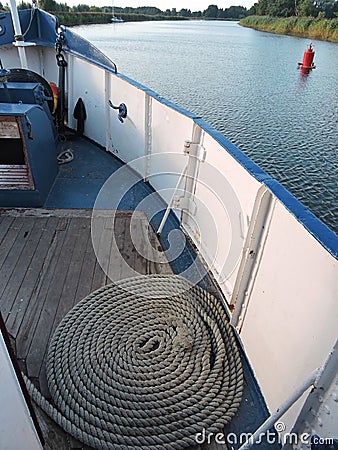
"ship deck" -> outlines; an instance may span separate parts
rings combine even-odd
[[[61,166],[57,179],[43,209],[0,209],[0,310],[6,324],[20,369],[26,373],[46,398],[50,398],[45,373],[45,361],[48,342],[57,326],[68,311],[85,296],[110,282],[97,261],[91,240],[91,215],[96,196],[108,176],[123,164],[84,138],[72,145],[75,158],[71,163]],[[157,218],[150,224],[146,214],[141,211],[134,211],[137,203],[150,189],[149,184],[140,182],[126,195],[116,216],[116,225],[113,231],[119,252],[124,255],[123,259],[140,274],[178,273],[196,257],[193,248],[187,244],[180,257],[169,264],[163,250],[163,259],[157,263],[151,262],[152,257],[144,259],[135,248],[128,230],[132,214],[136,234],[149,238],[150,247],[142,254],[151,255],[154,249],[165,248],[168,233],[178,225],[176,219],[170,216],[159,241],[155,231]],[[253,432],[266,418],[267,410],[250,368],[243,353],[243,363],[245,379],[243,399],[237,415],[227,427],[226,433],[235,434]],[[66,434],[37,408],[37,415],[46,443],[45,449],[66,449],[87,448]],[[120,278],[124,278],[125,266],[114,267]],[[212,443],[198,448],[218,449],[226,447]],[[213,289],[209,282],[208,289]],[[238,444],[232,447],[238,449]]]
[[[60,321],[75,304],[95,290],[111,282],[98,263],[92,244],[91,233],[91,210],[54,209],[36,210],[14,210],[0,211],[0,240],[1,244],[0,259],[1,272],[0,309],[21,371],[30,378],[46,399],[51,400],[46,377],[46,358],[48,343]],[[128,211],[118,210],[115,216],[114,234],[119,251],[128,259],[128,265],[141,274],[173,274],[164,252],[162,262],[152,262],[151,252],[160,247],[160,243],[143,212]],[[68,435],[50,420],[37,406],[35,409],[46,444],[45,449],[55,450],[84,448],[89,449]],[[147,249],[147,259],[143,258],[136,249],[126,230],[130,229],[130,222],[133,215],[133,229],[147,241],[147,234],[151,245]],[[122,279],[129,274],[124,264],[120,264],[113,269]],[[195,449],[206,448],[214,450],[220,447],[215,443]],[[112,261],[123,261],[111,254]]]
[[[50,400],[45,371],[47,345],[57,326],[68,311],[83,298],[97,289],[111,282],[100,266],[96,258],[91,239],[91,210],[47,209],[45,210],[2,210],[0,214],[0,240],[1,244],[0,259],[1,274],[0,295],[0,309],[20,368],[31,380],[46,398]],[[144,213],[119,210],[116,214],[115,220],[114,234],[119,251],[125,255],[130,266],[143,275],[156,273],[172,274],[172,270],[163,252],[163,260],[156,263],[151,261],[151,252],[161,246]],[[130,227],[130,220],[133,215],[133,226],[146,242],[148,234],[150,245],[146,252],[150,258],[146,260],[137,252],[132,241],[126,232]],[[48,439],[50,428],[40,411],[40,419],[44,418],[41,427],[49,431],[45,435],[48,445],[54,449],[67,448],[64,433],[53,425],[52,440]],[[111,255],[120,278],[128,276],[124,271],[126,266],[118,263],[119,259]],[[70,448],[78,448],[78,444],[71,440]]]

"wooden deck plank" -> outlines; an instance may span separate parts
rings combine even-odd
[[[76,301],[76,294],[77,290],[85,253],[87,245],[88,237],[90,234],[90,222],[87,218],[83,219],[76,218],[76,234],[74,237],[74,247],[64,283],[61,289],[60,299],[58,305],[50,332],[50,336],[52,336],[55,330],[63,318],[71,309]],[[46,351],[41,360],[41,366],[39,376],[39,383],[42,394],[48,399],[50,395],[48,389],[46,374]],[[67,231],[71,234],[71,228]]]
[[[128,224],[126,231],[127,239],[125,240],[126,244],[124,250],[124,255],[131,255],[129,263],[133,270],[136,272],[135,275],[146,275],[149,271],[149,251],[147,243],[146,234],[144,231],[146,219],[144,216],[140,219],[133,216],[131,220]]]
[[[74,247],[71,254],[70,261],[63,285],[60,289],[61,290],[59,303],[54,318],[54,322],[50,332],[52,334],[62,319],[74,305],[77,290],[87,242],[88,238],[88,234],[90,234],[90,222],[86,219],[77,218],[76,221],[76,236],[71,236],[74,241]],[[68,232],[71,233],[71,228]]]
[[[92,281],[91,293],[92,292],[98,289],[106,284],[106,275],[103,271],[100,265],[96,259],[95,264],[93,276]]]
[[[165,253],[162,247],[156,234],[148,221],[144,221],[144,232],[148,239],[150,244],[148,247],[149,254],[148,263],[149,264],[148,273],[168,274],[169,275],[174,273],[168,261]]]
[[[73,303],[75,304],[79,301],[84,298],[92,292],[92,286],[96,261],[96,256],[92,245],[91,232],[89,232],[85,246],[85,250],[83,262],[79,276],[79,280],[75,298]]]
[[[22,249],[19,245],[18,238],[20,236],[20,232],[23,226],[23,222],[16,218],[12,223],[6,234],[5,238],[1,244],[0,249],[0,263],[1,275],[0,296],[5,288],[7,280],[11,274]],[[22,245],[24,245],[24,241],[22,241]],[[12,265],[10,265],[11,259],[12,261]],[[14,247],[14,243],[16,244]]]
[[[95,265],[93,278],[92,283],[92,291],[94,291],[106,284],[106,273],[104,272],[104,268],[101,267],[98,261],[96,261]],[[105,229],[100,236],[100,239],[95,249],[96,253],[96,257],[100,258],[107,254],[107,259],[111,250],[106,248],[106,236],[107,232]],[[104,229],[105,225],[106,217],[101,217],[97,219],[99,223],[100,228]],[[97,237],[94,238],[97,239]]]
[[[13,223],[15,217],[3,216],[2,216],[0,212],[0,244],[2,247],[4,237],[5,237],[8,231],[11,227]]]
[[[57,265],[65,236],[65,229],[66,225],[64,219],[56,218],[55,224],[56,222],[55,230],[53,233],[53,237],[41,269],[41,274],[32,294],[29,307],[26,312],[24,320],[19,332],[16,340],[18,353],[19,353],[21,358],[26,358],[34,336],[39,319],[47,301],[49,300],[48,293],[50,283]]]
[[[14,217],[8,217],[7,224],[2,230],[4,234],[3,233],[0,249],[0,267],[2,266],[8,255],[19,232],[23,225],[23,222],[18,219],[16,221]],[[5,217],[2,216],[2,222],[4,221]]]
[[[46,221],[46,218],[40,221],[32,218],[32,220],[26,222],[22,228],[12,248],[13,252],[11,252],[5,262],[6,267],[2,269],[1,274],[2,281],[4,276],[4,272],[9,275],[6,286],[0,297],[1,310],[7,327],[9,315],[16,312],[13,308],[15,307],[14,302],[30,264],[32,256],[39,241]],[[11,329],[7,330],[12,333]]]
[[[110,231],[112,243],[110,250],[108,269],[108,274],[107,283],[110,283],[112,281],[117,281],[123,278],[130,276],[127,269],[130,266],[126,265],[128,262],[124,252],[124,247],[126,239],[126,229],[129,219],[126,215],[121,217],[115,217],[113,223],[107,221],[105,226],[110,228]]]
[[[6,323],[7,329],[11,331],[12,336],[16,337],[19,329],[23,321],[29,306],[31,306],[31,300],[35,287],[39,281],[44,262],[54,236],[54,232],[58,219],[54,217],[52,218],[46,218],[36,219],[36,221],[42,222],[42,233],[35,250],[33,246],[31,249],[32,253],[32,257],[28,268],[19,290],[15,299],[15,305]],[[26,257],[25,252],[22,252],[22,258]],[[35,227],[32,232],[32,233],[36,232]]]
[[[74,245],[74,235],[77,229],[77,219],[69,219],[69,223],[65,231],[65,237],[57,263],[50,283],[48,287],[47,293],[48,298],[41,312],[29,353],[27,357],[27,367],[29,376],[35,377],[39,377],[40,370],[46,349],[46,344],[50,338],[52,328],[59,303],[62,290],[66,277],[69,266]]]

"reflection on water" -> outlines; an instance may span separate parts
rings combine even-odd
[[[223,133],[265,170],[284,185],[330,227],[337,230],[338,207],[337,202],[337,185],[338,99],[337,95],[338,77],[338,44],[314,41],[316,69],[307,74],[297,69],[297,65],[309,43],[306,39],[264,33],[241,27],[236,22],[211,22],[205,21],[124,23],[117,26],[101,25],[75,27],[75,31],[88,39],[107,54],[117,63],[118,70],[202,117]]]

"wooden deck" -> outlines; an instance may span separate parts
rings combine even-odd
[[[53,210],[35,211],[27,210],[23,214],[18,211],[3,211],[0,216],[0,281],[0,308],[8,331],[15,345],[15,351],[22,368],[42,391],[44,395],[49,395],[45,388],[44,361],[47,344],[55,329],[65,315],[79,300],[100,287],[111,282],[102,270],[96,259],[91,240],[91,212],[78,210]],[[132,211],[117,211],[114,230],[106,229],[110,233],[114,232],[118,248],[130,265],[140,274],[159,273],[173,273],[163,253],[163,263],[153,263],[144,259],[135,249],[129,235],[124,231],[129,229]],[[138,228],[137,232],[145,237],[150,228],[145,215],[138,211],[132,225]],[[113,268],[118,278],[123,278],[129,274],[124,274],[125,266],[121,264],[121,258],[115,258],[112,254],[112,259],[118,266]],[[156,248],[160,245],[154,232],[150,232],[150,240]]]
[[[0,210],[0,308],[21,370],[25,372],[46,398],[50,398],[45,373],[45,360],[48,343],[55,329],[65,315],[74,305],[91,292],[111,282],[99,265],[94,252],[91,237],[91,210]],[[151,247],[141,252],[149,256],[154,249],[159,250],[160,244],[144,213],[129,211],[117,211],[114,230],[106,226],[105,232],[114,232],[117,246],[125,261],[140,274],[163,273],[171,274],[172,270],[163,253],[163,259],[158,264],[143,258],[135,248],[129,233],[125,233],[130,227],[133,213],[132,226],[138,235],[144,236],[144,243],[147,233]],[[41,411],[37,410],[43,432],[46,439],[46,449],[64,449],[87,448],[78,443],[53,424]],[[127,266],[119,264],[120,259],[111,254],[113,268],[109,271],[120,278],[130,275],[125,272]]]

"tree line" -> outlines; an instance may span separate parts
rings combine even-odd
[[[233,6],[223,9],[211,4],[205,11],[191,11],[191,9],[182,8],[180,11],[175,8],[167,9],[163,11],[155,7],[114,7],[115,14],[136,14],[148,16],[158,16],[186,18],[198,18],[221,19],[240,19],[248,15],[248,10],[241,6]],[[46,11],[54,12],[97,13],[111,13],[111,6],[102,6],[104,7],[91,6],[84,4],[79,4],[76,6],[68,6],[67,3],[60,3],[53,0],[39,0],[39,7]],[[18,5],[18,9],[27,9],[31,8],[31,3],[23,1]],[[0,1],[0,10],[7,10],[8,6],[3,6]]]
[[[338,0],[258,0],[249,11],[249,15],[269,16],[280,17],[289,17],[293,16],[302,17],[314,17],[331,19],[338,16]]]
[[[135,8],[129,7],[115,7],[115,14],[137,14],[147,16],[160,16],[164,17],[221,19],[241,19],[247,16],[252,15],[280,17],[290,17],[292,16],[305,17],[333,18],[338,17],[338,0],[258,0],[249,10],[241,6],[232,6],[224,9],[212,4],[204,11],[194,11],[184,8],[180,10],[173,8],[162,11],[158,8],[154,7],[139,7]],[[111,6],[98,7],[81,4],[71,7],[64,3],[59,3],[54,0],[40,0],[39,4],[40,8],[47,11],[58,12],[93,13],[111,13]],[[19,9],[23,9],[30,8],[32,4],[22,1],[18,6]],[[0,10],[5,10],[9,7],[3,6],[0,1]]]

